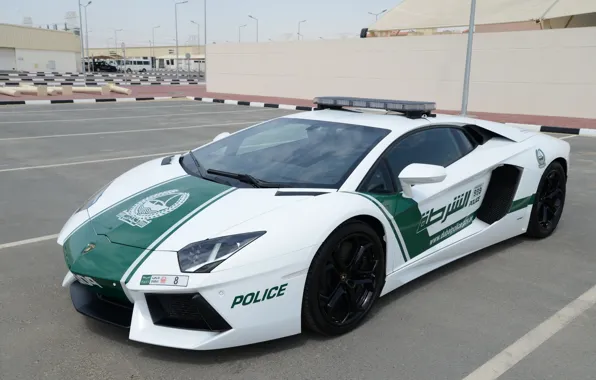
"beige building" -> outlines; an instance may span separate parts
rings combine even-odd
[[[151,47],[147,46],[145,47],[126,47],[125,52],[127,57],[148,57],[146,58],[170,55],[175,56],[176,52],[176,46],[159,46]],[[121,48],[111,47],[113,48],[89,48],[89,54],[91,57],[106,56],[117,57],[115,56],[121,57],[124,55]],[[190,45],[188,46],[179,45],[178,50],[180,56],[184,57],[186,53],[190,53],[192,55],[204,55],[204,46]]]
[[[36,28],[18,25],[0,24],[0,70],[39,71],[50,71],[71,72],[80,70],[80,40],[79,36],[69,32]]]
[[[492,32],[558,29],[596,26],[596,0],[542,0],[522,1],[500,0],[478,0],[475,15],[475,32]],[[396,36],[465,33],[469,24],[470,8],[470,0],[403,0],[400,4],[389,11],[367,30],[366,37],[392,37]]]

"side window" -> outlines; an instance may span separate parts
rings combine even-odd
[[[381,160],[376,166],[373,171],[369,174],[364,183],[361,187],[360,191],[369,193],[382,194],[390,194],[394,192],[393,184],[392,182],[391,173],[387,166],[385,160]]]
[[[462,157],[474,150],[475,146],[468,137],[462,130],[456,129],[451,129],[451,133],[452,132],[457,145],[459,146],[460,152]]]
[[[404,168],[413,163],[428,164],[446,167],[460,159],[474,149],[474,147],[467,137],[462,131],[455,128],[441,127],[424,130],[408,136],[399,142],[386,153],[393,177],[400,186],[397,178]]]

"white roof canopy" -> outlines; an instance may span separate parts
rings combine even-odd
[[[471,0],[403,0],[400,4],[388,12],[368,29],[373,30],[386,30],[432,28],[467,26],[469,22]],[[519,22],[560,17],[596,12],[596,0],[477,0],[476,8],[475,23],[480,25]]]

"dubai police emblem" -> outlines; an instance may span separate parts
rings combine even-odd
[[[189,193],[181,192],[175,189],[158,193],[143,199],[135,204],[130,208],[118,214],[116,218],[132,226],[142,228],[151,223],[153,219],[159,218],[172,212],[184,204],[189,197]]]

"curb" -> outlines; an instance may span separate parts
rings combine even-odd
[[[67,85],[78,86],[101,86],[109,84],[126,85],[139,85],[143,86],[154,85],[176,85],[180,86],[197,85],[201,85],[205,82],[183,82],[141,81],[97,81],[93,82],[91,81],[85,82],[81,81],[71,82],[55,82],[51,81],[37,82],[32,82],[26,81],[22,82],[0,82],[0,87],[19,87],[19,83],[25,83],[36,86],[42,86],[46,85],[51,86],[63,86]]]
[[[211,103],[218,103],[244,106],[268,108],[273,108],[289,110],[308,111],[312,111],[316,109],[316,107],[299,106],[292,105],[256,102],[210,98],[206,98],[187,96],[186,99]],[[533,131],[547,133],[557,133],[595,137],[596,137],[596,129],[578,128],[573,128],[554,126],[548,126],[514,123],[502,123],[504,124]]]
[[[128,98],[110,98],[90,99],[44,100],[22,100],[0,101],[0,106],[5,105],[38,105],[61,104],[68,104],[116,102],[129,102],[159,100],[180,99],[185,99],[209,103],[216,103],[243,106],[302,111],[314,111],[316,107],[271,103],[211,98],[207,98],[187,96],[174,96],[172,97],[150,97]],[[572,128],[556,126],[546,126],[529,124],[513,123],[502,123],[511,126],[543,133],[557,133],[592,137],[596,137],[596,129],[580,128]]]
[[[184,99],[188,97],[183,96],[173,97],[150,97],[128,98],[110,98],[88,99],[74,99],[54,100],[50,99],[44,100],[24,100],[4,101],[0,101],[0,106],[5,105],[39,105],[62,104],[81,104],[94,103],[117,102],[129,102],[144,101],[159,100],[180,99]]]
[[[190,100],[201,101],[199,102],[216,103],[244,106],[255,107],[268,108],[272,108],[288,110],[309,111],[313,111],[315,107],[302,106],[282,104],[269,103],[234,100],[211,98],[206,98],[187,96],[186,98]]]
[[[592,137],[596,137],[596,129],[580,128],[574,128],[555,126],[546,126],[529,124],[513,123],[503,123],[511,126],[544,133],[557,133],[573,135],[587,136]]]

